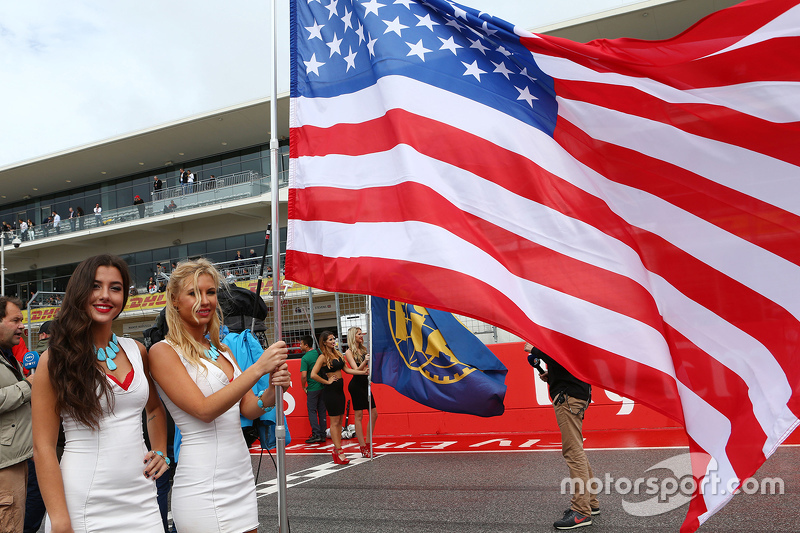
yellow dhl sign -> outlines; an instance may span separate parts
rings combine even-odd
[[[130,296],[123,312],[162,309],[166,304],[166,293],[157,293],[153,294]],[[31,317],[30,322],[35,323],[53,320],[60,307],[44,307],[31,310]],[[257,285],[257,280],[235,282],[236,286],[255,292]],[[266,297],[270,295],[272,288],[271,284],[263,283],[261,290],[262,297]],[[307,287],[297,284],[293,284],[288,290],[292,292],[300,290],[307,290]],[[27,323],[27,311],[23,309],[23,318]]]

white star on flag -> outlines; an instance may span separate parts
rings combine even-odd
[[[465,73],[462,75],[466,76],[469,75],[473,75],[480,82],[480,75],[486,73],[486,72],[480,69],[477,64],[477,59],[470,64],[463,62],[462,63],[466,69]]]
[[[399,20],[399,16],[392,21],[383,21],[387,24],[387,28],[384,33],[385,34],[391,32],[395,33],[399,36],[401,36],[401,31],[409,27],[401,24]]]
[[[419,43],[413,44],[407,43],[412,50],[407,54],[409,56],[416,55],[423,61],[425,61],[424,54],[432,51],[424,48],[422,38],[417,42]]]
[[[318,62],[315,57],[314,53],[309,61],[303,61],[306,66],[306,70],[307,74],[312,72],[319,76],[319,67],[324,65],[326,63]]]

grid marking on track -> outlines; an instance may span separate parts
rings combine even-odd
[[[337,472],[363,463],[370,460],[366,458],[359,457],[351,459],[349,465],[337,465],[331,461],[323,464],[307,468],[291,474],[287,473],[286,479],[287,483],[287,489]],[[256,484],[257,499],[262,497],[277,493],[277,478]]]

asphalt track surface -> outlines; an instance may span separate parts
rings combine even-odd
[[[369,460],[358,458],[346,466],[334,465],[328,452],[321,449],[313,453],[289,451],[286,457],[288,518],[291,533],[362,533],[385,532],[480,533],[556,531],[551,525],[569,506],[569,495],[561,494],[561,482],[568,472],[558,449],[532,449],[524,451],[473,451],[387,452]],[[763,479],[780,477],[784,485],[784,494],[738,493],[727,505],[700,528],[700,532],[800,531],[797,508],[800,485],[800,446],[782,446],[754,476],[755,482],[766,485]],[[664,503],[633,505],[657,497],[645,494],[645,484],[639,494],[619,494],[613,487],[600,495],[601,515],[594,518],[593,525],[579,530],[602,532],[678,532],[687,511],[688,504],[657,514],[681,502],[679,493],[664,497]],[[622,478],[632,480],[657,475],[661,484],[676,471],[674,465],[682,462],[688,469],[688,450],[684,447],[656,448],[594,449],[587,451],[595,476],[602,479],[607,473],[615,482]],[[274,467],[268,455],[264,454],[257,480],[260,532],[278,531],[278,514]],[[650,469],[665,459],[673,468]],[[625,510],[624,506],[646,516],[636,516]],[[254,469],[258,467],[259,456],[253,456]],[[620,490],[624,492],[627,486],[621,481]]]

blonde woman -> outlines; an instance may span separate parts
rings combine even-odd
[[[345,353],[345,357],[353,375],[348,387],[353,406],[355,431],[359,444],[362,457],[370,458],[371,434],[369,440],[365,439],[364,431],[362,422],[364,411],[368,411],[371,405],[371,424],[374,429],[378,414],[374,400],[369,394],[369,355],[363,341],[363,334],[361,328],[351,327],[348,331],[348,349]]]
[[[311,372],[311,378],[325,386],[323,390],[323,398],[330,423],[331,438],[334,444],[332,455],[333,461],[337,464],[348,464],[349,462],[341,447],[341,439],[343,418],[345,407],[345,398],[342,377],[342,371],[353,374],[353,371],[345,366],[344,356],[336,348],[336,339],[331,331],[323,331],[320,335],[319,340],[320,354]]]
[[[162,397],[182,434],[180,460],[174,480],[171,504],[173,518],[178,531],[197,533],[231,533],[256,532],[258,524],[255,486],[249,452],[240,427],[240,414],[251,419],[259,417],[275,400],[274,386],[288,387],[291,382],[286,363],[288,349],[282,340],[270,346],[252,366],[241,372],[228,348],[218,342],[222,319],[217,300],[217,292],[222,284],[221,274],[205,259],[181,263],[173,272],[166,289],[168,334],[165,340],[151,348],[151,371]],[[270,373],[270,387],[256,396],[250,389],[266,373]]]

